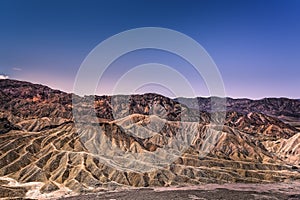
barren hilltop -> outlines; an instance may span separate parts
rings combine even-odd
[[[186,98],[172,99],[156,94],[108,96],[77,96],[70,94],[52,89],[46,86],[13,80],[0,80],[0,198],[46,197],[55,192],[62,195],[73,193],[77,194],[127,186],[142,187],[153,187],[187,185],[200,185],[206,183],[274,183],[300,180],[300,101],[295,99],[279,98],[266,98],[261,100],[239,99],[227,98],[224,125],[220,128],[212,125],[213,119],[210,109],[211,98],[202,98],[190,99]],[[80,119],[74,119],[73,113],[80,113]],[[215,141],[212,146],[208,148],[206,141]],[[95,113],[96,121],[89,120],[93,112]],[[84,104],[92,98],[93,106]],[[188,141],[188,145],[183,147],[181,141]],[[163,151],[171,147],[178,151]],[[161,163],[153,162],[157,158]],[[203,155],[203,150],[209,150]]]

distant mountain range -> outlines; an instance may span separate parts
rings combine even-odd
[[[63,193],[94,191],[100,188],[127,186],[145,187],[149,186],[192,185],[204,183],[225,183],[229,182],[262,183],[277,182],[300,179],[300,101],[296,99],[280,98],[267,98],[258,100],[226,98],[226,112],[223,126],[214,126],[214,120],[211,108],[211,98],[201,98],[191,99],[185,98],[171,99],[158,94],[150,94],[123,96],[91,96],[79,97],[71,94],[52,89],[46,86],[6,79],[0,81],[0,198],[25,197],[27,192],[38,188],[40,196],[59,191]],[[162,163],[157,164],[157,169],[153,169],[153,162],[158,154]],[[40,182],[39,186],[25,185],[32,182]],[[80,119],[74,119],[73,113],[80,113]],[[182,145],[185,140],[189,142],[184,150]],[[91,99],[93,103],[92,107],[86,103]],[[17,186],[10,185],[13,181],[18,182]],[[205,141],[213,141],[211,147]],[[174,147],[165,154],[161,152]],[[95,113],[96,121],[90,117]],[[205,154],[199,157],[205,149]]]

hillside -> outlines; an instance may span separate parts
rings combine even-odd
[[[0,198],[9,197],[23,197],[35,188],[41,196],[52,192],[70,193],[74,192],[78,193],[95,191],[100,189],[130,186],[141,187],[187,185],[197,185],[205,183],[267,183],[300,180],[300,148],[299,144],[300,100],[276,98],[258,100],[238,99],[226,99],[227,110],[223,126],[216,125],[210,109],[210,98],[197,98],[199,104],[195,105],[190,99],[181,99],[180,104],[178,99],[172,99],[156,94],[149,94],[125,96],[89,96],[81,97],[55,90],[45,86],[13,80],[0,80]],[[88,104],[91,99],[93,106]],[[74,113],[80,116],[76,118]]]

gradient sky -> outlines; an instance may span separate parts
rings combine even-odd
[[[261,98],[266,97],[279,97],[300,98],[300,0],[256,0],[246,1],[218,0],[196,1],[156,0],[147,1],[121,0],[94,1],[56,0],[25,0],[0,0],[0,74],[7,75],[11,78],[45,84],[51,87],[71,92],[77,71],[84,59],[92,49],[102,41],[115,34],[129,29],[149,26],[170,28],[190,36],[202,45],[214,60],[223,78],[227,95],[233,97]],[[176,65],[186,69],[187,79],[195,85],[199,84],[198,96],[208,96],[207,92],[203,84],[193,81],[193,72],[184,67],[184,63],[171,55],[157,51],[146,51],[142,52],[134,52],[117,60],[108,77],[119,73],[129,65],[151,62],[165,63],[171,66]],[[106,84],[111,85],[109,77]]]

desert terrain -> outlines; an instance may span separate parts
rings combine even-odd
[[[278,98],[267,98],[258,100],[226,98],[226,109],[217,113],[210,110],[212,98],[197,98],[193,99],[183,98],[171,99],[158,94],[103,96],[86,96],[82,97],[52,89],[46,86],[8,79],[0,82],[0,199],[51,199],[55,198],[78,199],[227,199],[299,199],[300,161],[300,101],[296,99]],[[224,115],[221,127],[218,117]],[[92,101],[93,105],[88,104]]]

